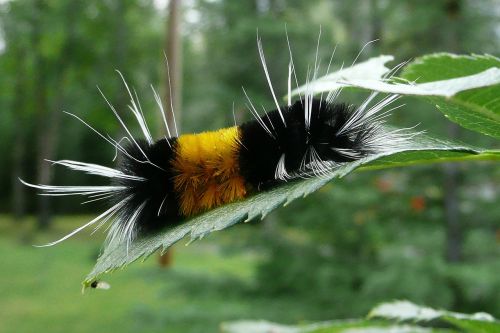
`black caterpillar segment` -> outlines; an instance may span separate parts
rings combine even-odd
[[[136,140],[138,145],[130,144],[124,148],[128,154],[122,156],[118,169],[125,174],[136,176],[142,180],[128,179],[114,179],[115,184],[126,188],[111,199],[112,203],[126,202],[120,213],[120,219],[127,221],[139,210],[139,214],[136,219],[138,227],[136,231],[141,234],[148,234],[159,230],[168,225],[181,222],[183,218],[179,215],[178,202],[174,189],[173,180],[174,175],[171,168],[171,162],[174,157],[174,149],[177,138],[166,139],[164,138],[150,145],[144,140]]]
[[[342,128],[351,118],[355,109],[344,104],[335,104],[325,100],[313,99],[310,105],[310,111],[308,125],[306,125],[305,101],[297,101],[292,106],[281,108],[285,123],[281,121],[278,110],[272,111],[261,117],[265,126],[256,121],[251,121],[240,125],[242,147],[240,153],[240,168],[242,174],[248,183],[257,189],[267,188],[285,180],[287,174],[294,179],[293,174],[297,175],[311,168],[310,162],[315,159],[324,162],[338,163],[352,161],[362,157],[369,153],[362,144],[366,139],[363,134],[370,130],[369,124],[364,124],[354,132],[349,130],[341,132]],[[284,169],[281,173],[276,170],[281,158]]]

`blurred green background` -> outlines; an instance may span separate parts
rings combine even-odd
[[[465,312],[485,311],[500,317],[500,243],[499,168],[490,162],[425,166],[355,174],[329,184],[316,193],[268,216],[264,221],[241,224],[186,247],[181,243],[171,251],[168,265],[160,265],[157,255],[106,277],[112,288],[108,291],[90,291],[81,296],[79,284],[94,263],[105,235],[86,231],[55,247],[38,249],[31,246],[54,240],[92,218],[103,206],[65,198],[46,200],[18,183],[18,177],[34,183],[41,181],[57,184],[103,184],[97,179],[51,166],[42,159],[72,159],[112,166],[114,149],[62,110],[74,113],[117,140],[124,134],[96,88],[97,84],[138,136],[139,130],[127,109],[128,97],[116,69],[120,70],[137,92],[151,126],[160,137],[162,130],[150,83],[167,96],[165,52],[180,56],[170,69],[181,73],[175,88],[182,96],[175,104],[184,134],[233,125],[233,104],[236,121],[250,119],[241,89],[243,85],[256,105],[274,108],[259,61],[256,43],[257,30],[262,40],[270,72],[278,96],[285,95],[289,57],[285,29],[286,24],[299,80],[303,80],[314,59],[321,26],[319,53],[325,71],[332,51],[338,44],[331,69],[350,64],[367,41],[380,39],[363,50],[359,61],[381,54],[394,54],[398,63],[431,52],[500,54],[500,2],[493,0],[310,0],[183,0],[176,11],[179,42],[170,44],[175,18],[168,1],[134,0],[34,0],[0,1],[0,213],[0,332],[216,332],[221,321],[236,319],[266,319],[286,323],[362,316],[378,302],[399,299]],[[432,106],[407,97],[389,121],[398,126],[416,125],[436,136],[450,137],[476,145],[499,148],[495,140],[453,126]],[[340,97],[356,104],[367,94],[344,92]]]

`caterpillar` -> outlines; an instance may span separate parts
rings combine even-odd
[[[36,185],[22,181],[25,185],[41,190],[48,196],[79,195],[88,197],[89,201],[104,200],[109,201],[109,208],[87,223],[74,230],[60,239],[41,246],[52,246],[65,240],[84,229],[93,226],[97,229],[109,223],[107,243],[124,243],[128,246],[135,239],[184,222],[191,217],[225,204],[244,199],[253,194],[302,178],[325,176],[342,165],[362,158],[404,146],[414,134],[385,126],[385,119],[393,109],[386,108],[398,99],[399,95],[390,95],[376,102],[377,93],[373,93],[358,107],[337,102],[340,89],[331,91],[324,97],[315,98],[312,91],[307,90],[294,102],[290,99],[292,72],[297,82],[292,58],[289,66],[288,85],[288,103],[284,106],[279,104],[272,86],[261,43],[258,38],[258,49],[262,65],[276,108],[260,116],[244,89],[248,104],[248,108],[255,119],[242,124],[209,132],[180,135],[168,126],[159,96],[153,89],[168,135],[156,141],[152,137],[136,94],[132,94],[123,76],[119,73],[130,98],[130,108],[144,135],[144,139],[134,138],[117,111],[101,92],[108,105],[127,134],[125,144],[101,133],[75,114],[69,113],[114,147],[121,156],[120,161],[115,168],[72,160],[50,161],[73,170],[109,178],[110,184],[103,186],[72,186]],[[316,76],[318,67],[315,62],[313,80]]]

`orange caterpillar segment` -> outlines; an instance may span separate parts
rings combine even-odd
[[[172,169],[174,173],[174,188],[179,198],[180,213],[184,216],[190,216],[233,201],[244,198],[247,192],[244,179],[240,174],[239,165],[240,131],[236,126],[215,131],[195,134],[182,135],[178,137],[174,148],[175,156],[172,162]]]

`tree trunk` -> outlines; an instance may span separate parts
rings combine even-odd
[[[60,114],[59,110],[49,110],[51,111],[46,111],[39,117],[38,140],[38,184],[49,184],[52,182],[53,174],[53,169],[50,164],[45,159],[53,160],[56,152],[58,140],[60,118]],[[46,196],[38,196],[38,223],[39,229],[46,229],[50,227],[51,217],[51,212],[50,197]],[[43,105],[46,109],[48,106],[45,100]],[[45,96],[39,98],[46,100]],[[43,89],[45,95],[45,88],[43,85]]]
[[[17,73],[15,84],[14,99],[12,103],[12,109],[15,114],[13,122],[14,139],[12,149],[13,154],[12,173],[12,212],[15,223],[24,219],[26,208],[25,187],[18,179],[24,179],[25,173],[25,168],[24,164],[25,160],[26,145],[26,126],[24,116],[27,110],[25,110],[26,105],[25,100],[26,83],[25,79],[26,75],[26,64],[24,63],[25,55],[24,50],[19,50],[16,54],[17,60],[20,62],[18,66],[20,72]]]
[[[180,30],[181,32],[181,5],[180,0],[170,0],[169,13],[167,25],[166,50],[167,63],[166,88],[164,95],[164,110],[165,108],[167,122],[172,132],[175,128],[174,119],[179,131],[180,130],[182,101],[182,46]]]
[[[368,36],[366,42],[378,40],[375,44],[372,43],[369,47],[376,50],[380,49],[380,46],[383,42],[382,30],[384,20],[381,17],[380,9],[380,5],[378,0],[369,0],[369,18],[370,22],[369,29],[367,36]]]
[[[182,96],[182,44],[180,30],[181,32],[181,5],[180,0],[170,0],[169,11],[167,26],[166,52],[167,62],[166,88],[164,94],[164,110],[166,114],[167,123],[173,136],[177,134],[175,130],[180,131],[181,120]],[[158,258],[160,267],[169,267],[172,263],[172,249],[170,249]],[[162,119],[160,123],[164,123]]]
[[[459,203],[458,192],[460,188],[459,183],[461,174],[456,163],[449,163],[444,166],[444,205],[446,224],[446,252],[445,256],[448,262],[459,262],[462,260],[463,245],[463,232],[460,220]],[[458,30],[462,14],[462,4],[461,0],[448,0],[445,4],[445,9],[448,20],[447,30],[444,37],[449,51],[459,53],[461,48],[460,45],[460,34]],[[460,128],[457,124],[449,122],[447,126],[448,137],[452,140],[460,138]]]
[[[127,80],[127,75],[126,68],[127,70],[128,46],[127,39],[128,29],[126,20],[127,6],[127,2],[123,1],[117,1],[114,16],[114,39],[113,43],[114,57],[114,62],[117,69],[124,74]],[[113,105],[119,113],[127,110],[128,100],[127,93],[122,85],[119,85],[117,92],[113,98]],[[116,136],[116,141],[120,141],[122,137],[127,136],[126,131],[120,126]],[[118,166],[122,160],[122,155],[118,153],[116,163]]]
[[[25,154],[25,134],[22,125],[15,125],[16,129],[15,128],[16,136],[13,145],[12,192],[12,211],[13,217],[16,222],[24,220],[26,209],[25,186],[18,179],[24,179],[25,172],[24,168]]]
[[[456,163],[449,163],[444,166],[444,198],[446,226],[446,260],[449,262],[458,262],[462,261],[463,232],[460,220],[459,204],[459,200],[457,192],[460,188],[459,181],[461,174]],[[458,125],[451,123],[447,125],[448,135],[450,139],[458,139],[459,129]]]
[[[35,111],[37,122],[37,182],[40,184],[49,184],[52,176],[49,164],[43,160],[52,157],[53,148],[52,145],[53,141],[52,137],[54,133],[49,122],[49,116],[47,92],[47,61],[41,53],[40,39],[43,32],[43,25],[41,21],[46,12],[46,5],[43,0],[38,0],[35,4],[35,13],[33,25],[33,38],[32,42],[33,46],[34,62],[34,91]],[[37,203],[38,225],[40,229],[45,229],[49,227],[50,221],[50,204],[47,196],[37,196]]]
[[[75,27],[80,5],[77,1],[68,2],[65,9],[66,15],[65,30],[67,33],[64,46],[60,54],[51,64],[51,71],[47,70],[50,62],[41,55],[40,36],[43,31],[43,26],[39,19],[44,17],[46,13],[46,3],[42,0],[36,2],[37,15],[34,26],[34,35],[33,42],[34,48],[35,88],[35,110],[37,117],[37,141],[38,145],[37,156],[38,165],[37,166],[38,175],[37,179],[39,184],[50,184],[53,177],[53,170],[50,164],[45,159],[54,160],[59,140],[59,134],[61,115],[61,110],[64,105],[65,97],[65,89],[67,78],[70,70],[71,58],[74,49]],[[39,229],[46,229],[50,226],[51,216],[51,208],[50,201],[48,196],[38,196],[38,223]],[[60,86],[52,103],[49,103],[48,94],[48,76],[49,72],[53,75],[54,81]]]

